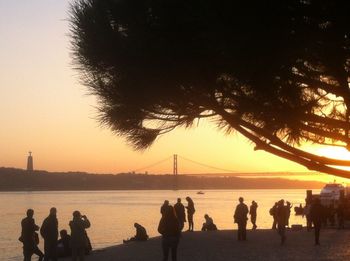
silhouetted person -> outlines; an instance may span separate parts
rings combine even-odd
[[[252,229],[254,230],[258,227],[256,226],[257,212],[258,204],[253,200],[251,205],[250,208],[249,212],[252,225],[253,225]]]
[[[270,214],[273,218],[273,222],[272,229],[276,229],[277,227],[277,220],[276,216],[277,212],[276,212],[278,204],[277,201],[272,208],[271,208],[269,212]]]
[[[329,212],[327,213],[329,214],[328,217],[329,221],[331,226],[335,226],[335,210],[333,205],[330,205],[328,209]]]
[[[184,224],[186,221],[185,207],[184,206],[181,202],[181,198],[179,198],[178,197],[177,202],[174,206],[174,207],[176,214],[177,217],[180,224],[180,229],[181,231],[184,227]]]
[[[246,240],[246,227],[248,218],[247,217],[249,211],[247,205],[243,203],[244,201],[244,200],[241,196],[239,199],[239,203],[236,207],[234,215],[234,222],[237,223],[238,227],[238,239],[239,241],[244,240]]]
[[[323,207],[320,203],[319,199],[317,198],[315,198],[310,208],[310,218],[312,221],[314,225],[315,241],[315,245],[319,245],[319,238],[322,222],[323,218],[322,217],[324,213]]]
[[[21,235],[19,239],[23,244],[23,249],[24,261],[30,261],[33,254],[35,254],[39,256],[39,261],[43,260],[44,256],[44,255],[38,247],[39,239],[38,234],[35,232],[39,230],[39,226],[36,225],[33,217],[34,215],[34,210],[32,209],[28,209],[26,214],[27,216],[26,218],[22,219],[21,224],[22,232],[21,230]]]
[[[72,260],[75,261],[79,258],[80,261],[83,261],[84,259],[86,248],[89,243],[85,229],[89,228],[90,227],[90,223],[86,216],[81,214],[79,211],[74,211],[73,214],[73,219],[74,220],[70,221],[69,225],[71,229],[71,242],[72,256]]]
[[[71,238],[69,234],[68,236],[67,230],[61,230],[60,233],[60,238],[57,243],[57,253],[58,257],[68,257],[72,255],[71,247],[70,246],[71,242]]]
[[[204,215],[205,220],[205,224],[204,222],[201,230],[204,231],[212,231],[217,230],[217,228],[213,221],[213,219],[207,214]]]
[[[187,208],[186,206],[187,211],[187,215],[188,219],[189,227],[188,231],[193,231],[194,229],[193,216],[195,212],[194,202],[193,201],[190,197],[186,197],[186,199],[188,203]]]
[[[307,227],[307,231],[310,231],[312,228],[312,222],[310,214],[311,204],[308,202],[307,201],[303,211],[303,214],[306,218]]]
[[[276,217],[278,233],[280,235],[281,239],[281,244],[282,246],[285,242],[286,238],[285,233],[286,221],[287,213],[286,208],[284,204],[284,200],[280,200],[278,203],[276,210]]]
[[[344,227],[344,217],[345,207],[343,202],[340,202],[338,206],[336,211],[337,215],[338,227],[338,229],[343,229]]]
[[[41,235],[44,239],[44,251],[45,255],[44,260],[47,261],[52,260],[56,261],[57,259],[57,250],[58,232],[58,228],[57,211],[54,207],[50,209],[49,217],[45,218],[41,227],[40,232]]]
[[[166,199],[160,209],[160,212],[163,216],[165,214],[166,210],[169,205],[169,201],[167,200]]]
[[[289,222],[291,211],[291,210],[293,206],[288,200],[286,203],[285,209],[286,207],[286,226],[289,227]]]
[[[168,206],[168,207],[165,212],[161,219],[158,227],[158,231],[162,236],[163,261],[167,261],[168,260],[169,250],[171,250],[172,261],[176,261],[177,259],[177,249],[179,241],[181,231],[179,226],[179,222],[176,216],[174,208],[172,206]]]
[[[147,234],[146,229],[141,225],[137,223],[134,223],[134,226],[136,230],[136,235],[133,237],[127,240],[123,240],[124,243],[127,243],[131,241],[145,241],[150,237]]]

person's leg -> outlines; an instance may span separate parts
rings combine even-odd
[[[246,240],[246,230],[247,222],[246,221],[242,223],[242,240]]]
[[[168,238],[163,238],[162,241],[163,258],[163,261],[167,261],[168,259],[169,252],[169,248],[168,244],[169,246]]]
[[[174,241],[172,242],[171,251],[172,261],[177,261],[177,252],[178,242],[179,242],[177,238],[174,238]]]
[[[189,231],[193,231],[193,215],[188,215],[189,225]]]
[[[72,261],[77,261],[78,255],[78,249],[76,248],[72,248]]]
[[[44,256],[43,252],[37,247],[39,246],[35,246],[33,252],[35,254],[39,257],[39,261],[43,260]]]
[[[86,248],[82,247],[78,249],[79,261],[84,261],[85,259],[85,249]]]
[[[272,229],[276,229],[277,223],[276,219],[277,218],[273,217],[273,222]]]
[[[236,224],[238,225],[237,238],[239,241],[242,240],[242,226],[241,228],[242,224],[239,222]]]
[[[26,247],[23,247],[23,251],[24,261],[31,261],[31,258],[33,254],[33,250]]]
[[[57,261],[57,242],[52,242],[50,245],[50,254],[52,261]]]
[[[314,224],[315,234],[315,244],[318,245],[319,245],[319,241],[320,229],[321,228],[320,224]]]

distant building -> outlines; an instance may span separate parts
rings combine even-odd
[[[33,153],[31,152],[29,152],[29,155],[27,161],[27,171],[29,172],[33,172],[33,158],[31,154]]]

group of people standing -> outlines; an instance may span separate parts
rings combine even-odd
[[[90,223],[87,217],[78,211],[73,211],[73,218],[69,223],[71,234],[69,236],[66,230],[60,230],[60,239],[58,239],[58,228],[57,209],[53,207],[50,210],[48,217],[44,219],[42,226],[40,227],[35,223],[34,216],[34,209],[28,209],[25,217],[21,222],[21,235],[19,240],[23,245],[23,249],[24,261],[30,261],[33,254],[37,255],[39,257],[39,261],[47,261],[51,260],[56,261],[59,257],[63,257],[72,255],[72,261],[78,260],[83,261],[86,253],[92,250],[90,241],[85,230],[90,227]],[[39,240],[39,236],[38,231],[44,240],[44,253],[38,248]]]
[[[170,205],[169,201],[165,200],[160,210],[161,216],[158,227],[158,231],[162,236],[163,261],[168,261],[169,252],[171,252],[172,261],[177,261],[177,249],[182,230],[186,221],[185,209],[187,209],[187,218],[189,225],[188,231],[193,231],[194,229],[193,216],[195,212],[194,202],[190,197],[186,197],[187,204],[186,208],[181,202],[181,198],[177,198],[177,202],[174,206]]]

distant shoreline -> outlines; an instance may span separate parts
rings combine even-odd
[[[179,175],[162,175],[140,174],[91,174],[78,172],[60,173],[41,171],[35,171],[31,173],[21,169],[5,168],[0,168],[0,191],[7,192],[46,191],[98,191],[153,190],[220,190],[253,189],[309,189],[311,188],[318,189],[323,187],[325,183],[314,181],[304,181],[279,178],[244,178],[229,176],[211,176]]]

